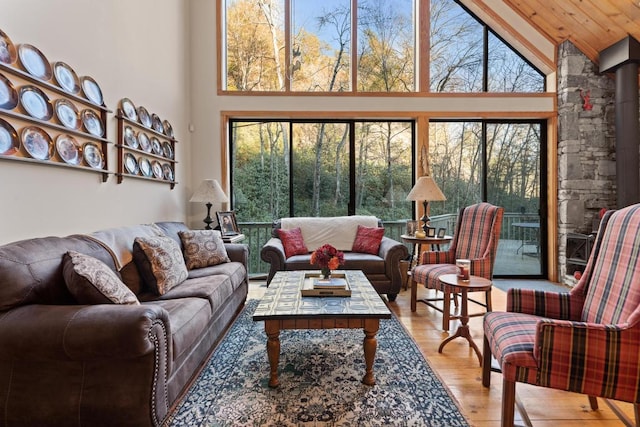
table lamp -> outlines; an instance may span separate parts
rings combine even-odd
[[[430,219],[427,214],[428,210],[428,201],[444,201],[446,198],[433,179],[429,176],[422,176],[417,181],[407,196],[407,200],[416,201],[423,201],[424,215],[420,220],[423,221],[423,230],[428,237],[435,237],[433,236],[429,236],[429,223]]]
[[[212,229],[211,224],[213,221],[210,215],[210,211],[213,203],[221,203],[228,202],[229,200],[217,180],[207,179],[201,182],[189,201],[192,202],[202,202],[206,203],[207,211],[207,217],[203,220],[206,224],[205,229],[209,230]]]

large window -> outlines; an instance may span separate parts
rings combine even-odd
[[[417,0],[356,0],[357,10],[352,11],[352,0],[224,0],[223,5],[224,28],[221,46],[223,90],[246,92],[416,92],[540,92],[544,90],[544,76],[495,34],[483,23],[455,0],[431,0],[427,10],[419,10]],[[428,58],[428,69],[419,70],[420,57]],[[415,34],[429,34],[419,44]],[[420,71],[424,76],[424,87],[420,87]]]
[[[542,276],[545,272],[545,252],[544,236],[546,188],[544,158],[546,142],[544,121],[434,121],[429,126],[430,154],[432,174],[447,198],[445,202],[430,203],[432,216],[445,216],[454,214],[462,207],[482,201],[486,201],[504,208],[504,216],[495,269],[495,275]]]
[[[333,216],[353,214],[374,215],[384,220],[408,219],[412,217],[412,204],[405,199],[412,186],[412,156],[414,140],[414,126],[412,121],[300,121],[275,122],[232,120],[230,125],[232,185],[232,203],[239,221],[254,222],[270,222],[274,219],[290,216]]]

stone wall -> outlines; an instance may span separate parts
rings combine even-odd
[[[582,270],[582,267],[567,263],[567,257],[573,249],[571,242],[567,251],[567,233],[591,233],[593,228],[593,220],[598,218],[598,211],[602,208],[616,208],[615,135],[615,113],[614,109],[615,83],[611,76],[598,74],[598,67],[585,56],[570,42],[565,42],[559,46],[558,57],[558,112],[559,116],[558,135],[558,211],[559,278],[563,283],[574,284],[573,270]],[[585,108],[584,102],[587,96],[592,109]]]

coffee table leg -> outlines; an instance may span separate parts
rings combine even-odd
[[[366,319],[365,321],[364,330],[365,336],[363,344],[366,369],[366,372],[362,380],[365,385],[375,385],[375,380],[373,372],[373,366],[377,345],[376,335],[379,329],[379,319]]]
[[[270,367],[270,377],[268,385],[272,388],[275,388],[279,386],[278,375],[278,369],[280,348],[279,331],[280,333],[279,321],[273,321],[265,320],[265,331],[268,338],[267,341],[267,351]]]

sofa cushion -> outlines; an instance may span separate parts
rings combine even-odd
[[[163,236],[163,230],[153,224],[140,224],[140,225],[117,227],[98,231],[91,234],[86,237],[91,239],[101,244],[111,255],[123,282],[137,295],[144,291],[144,284],[137,266],[133,259],[133,246],[135,238],[140,237]]]
[[[133,247],[133,256],[142,278],[145,283],[151,291],[159,295],[163,295],[172,288],[180,284],[186,280],[188,273],[181,250],[177,242],[169,237],[163,236],[156,236],[152,237],[140,237],[135,239]]]
[[[353,216],[321,217],[294,217],[281,219],[281,228],[285,230],[296,228],[300,228],[306,247],[312,251],[320,247],[325,244],[329,244],[342,251],[351,251],[354,242],[358,225],[370,227],[375,227],[379,225],[378,219],[374,216],[367,216],[355,215]]]
[[[203,333],[211,320],[212,312],[211,306],[206,299],[195,297],[184,297],[153,301],[144,303],[144,305],[153,305],[162,307],[168,312],[171,334],[173,362],[177,360],[182,359],[194,348],[196,342],[202,339]]]
[[[216,230],[191,230],[187,231],[180,231],[178,233],[182,242],[185,262],[188,270],[202,268],[228,262],[230,261],[225,248],[220,232]]]
[[[68,251],[63,258],[63,274],[67,287],[76,300],[81,304],[139,304],[138,300],[131,290],[123,283],[114,271],[103,262],[93,257],[73,251]]]
[[[211,266],[199,269],[190,270],[189,273],[188,279],[213,276],[214,275],[224,275],[230,278],[234,289],[235,289],[247,279],[247,273],[244,264],[237,262],[229,262],[227,263],[219,264],[215,266]]]
[[[360,225],[358,225],[356,236],[352,249],[353,252],[363,253],[377,255],[379,251],[381,242],[385,232],[384,228],[378,227],[367,227]]]
[[[286,230],[284,229],[279,229],[278,233],[283,245],[285,252],[285,256],[288,258],[295,255],[300,255],[310,253],[306,246],[300,229],[299,227]]]

